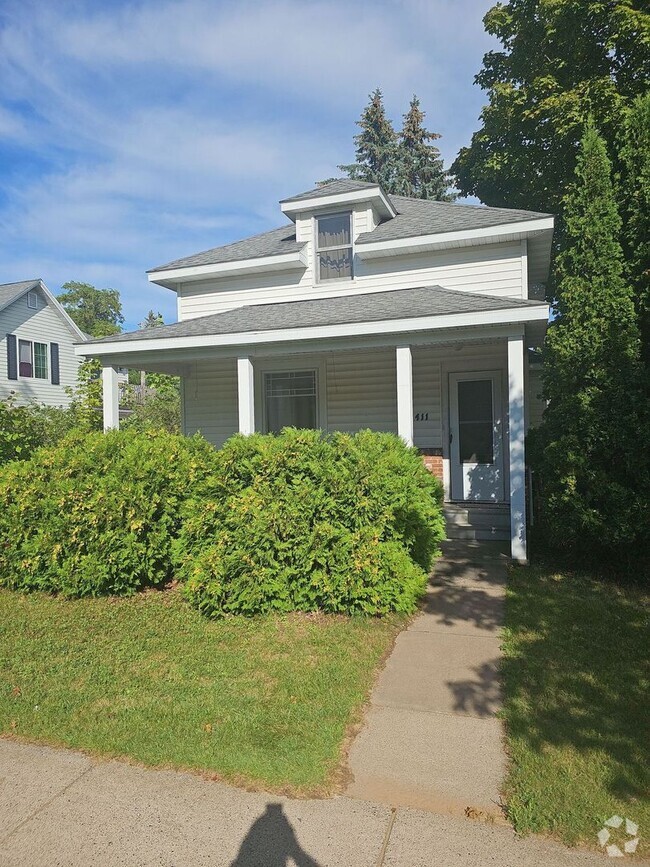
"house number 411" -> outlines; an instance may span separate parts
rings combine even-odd
[[[429,416],[429,412],[419,412],[415,414],[415,421],[428,421]]]

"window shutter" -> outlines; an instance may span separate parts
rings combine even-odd
[[[12,334],[7,334],[7,370],[8,379],[13,380],[17,380],[18,376],[17,351],[17,347],[16,336]]]
[[[51,368],[51,383],[55,385],[60,385],[59,355],[59,344],[54,342],[50,344]]]

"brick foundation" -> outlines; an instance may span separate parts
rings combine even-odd
[[[443,482],[443,466],[442,449],[429,449],[421,448],[419,450],[425,466],[439,481]]]

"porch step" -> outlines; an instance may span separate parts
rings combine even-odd
[[[466,503],[460,504],[448,503],[443,506],[448,539],[479,541],[508,541],[510,537],[510,513],[508,504],[478,504]]]

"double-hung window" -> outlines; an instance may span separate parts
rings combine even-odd
[[[292,427],[314,429],[318,427],[317,394],[317,370],[305,370],[307,371],[270,372],[264,373],[264,391],[266,426],[267,432],[278,433],[285,427]]]
[[[353,257],[351,223],[351,213],[334,214],[316,217],[316,254],[318,266],[318,277],[320,281],[336,279],[351,279],[353,275]]]
[[[48,379],[48,359],[47,344],[38,342],[34,342],[20,339],[18,342],[18,372],[21,377],[44,379]]]

